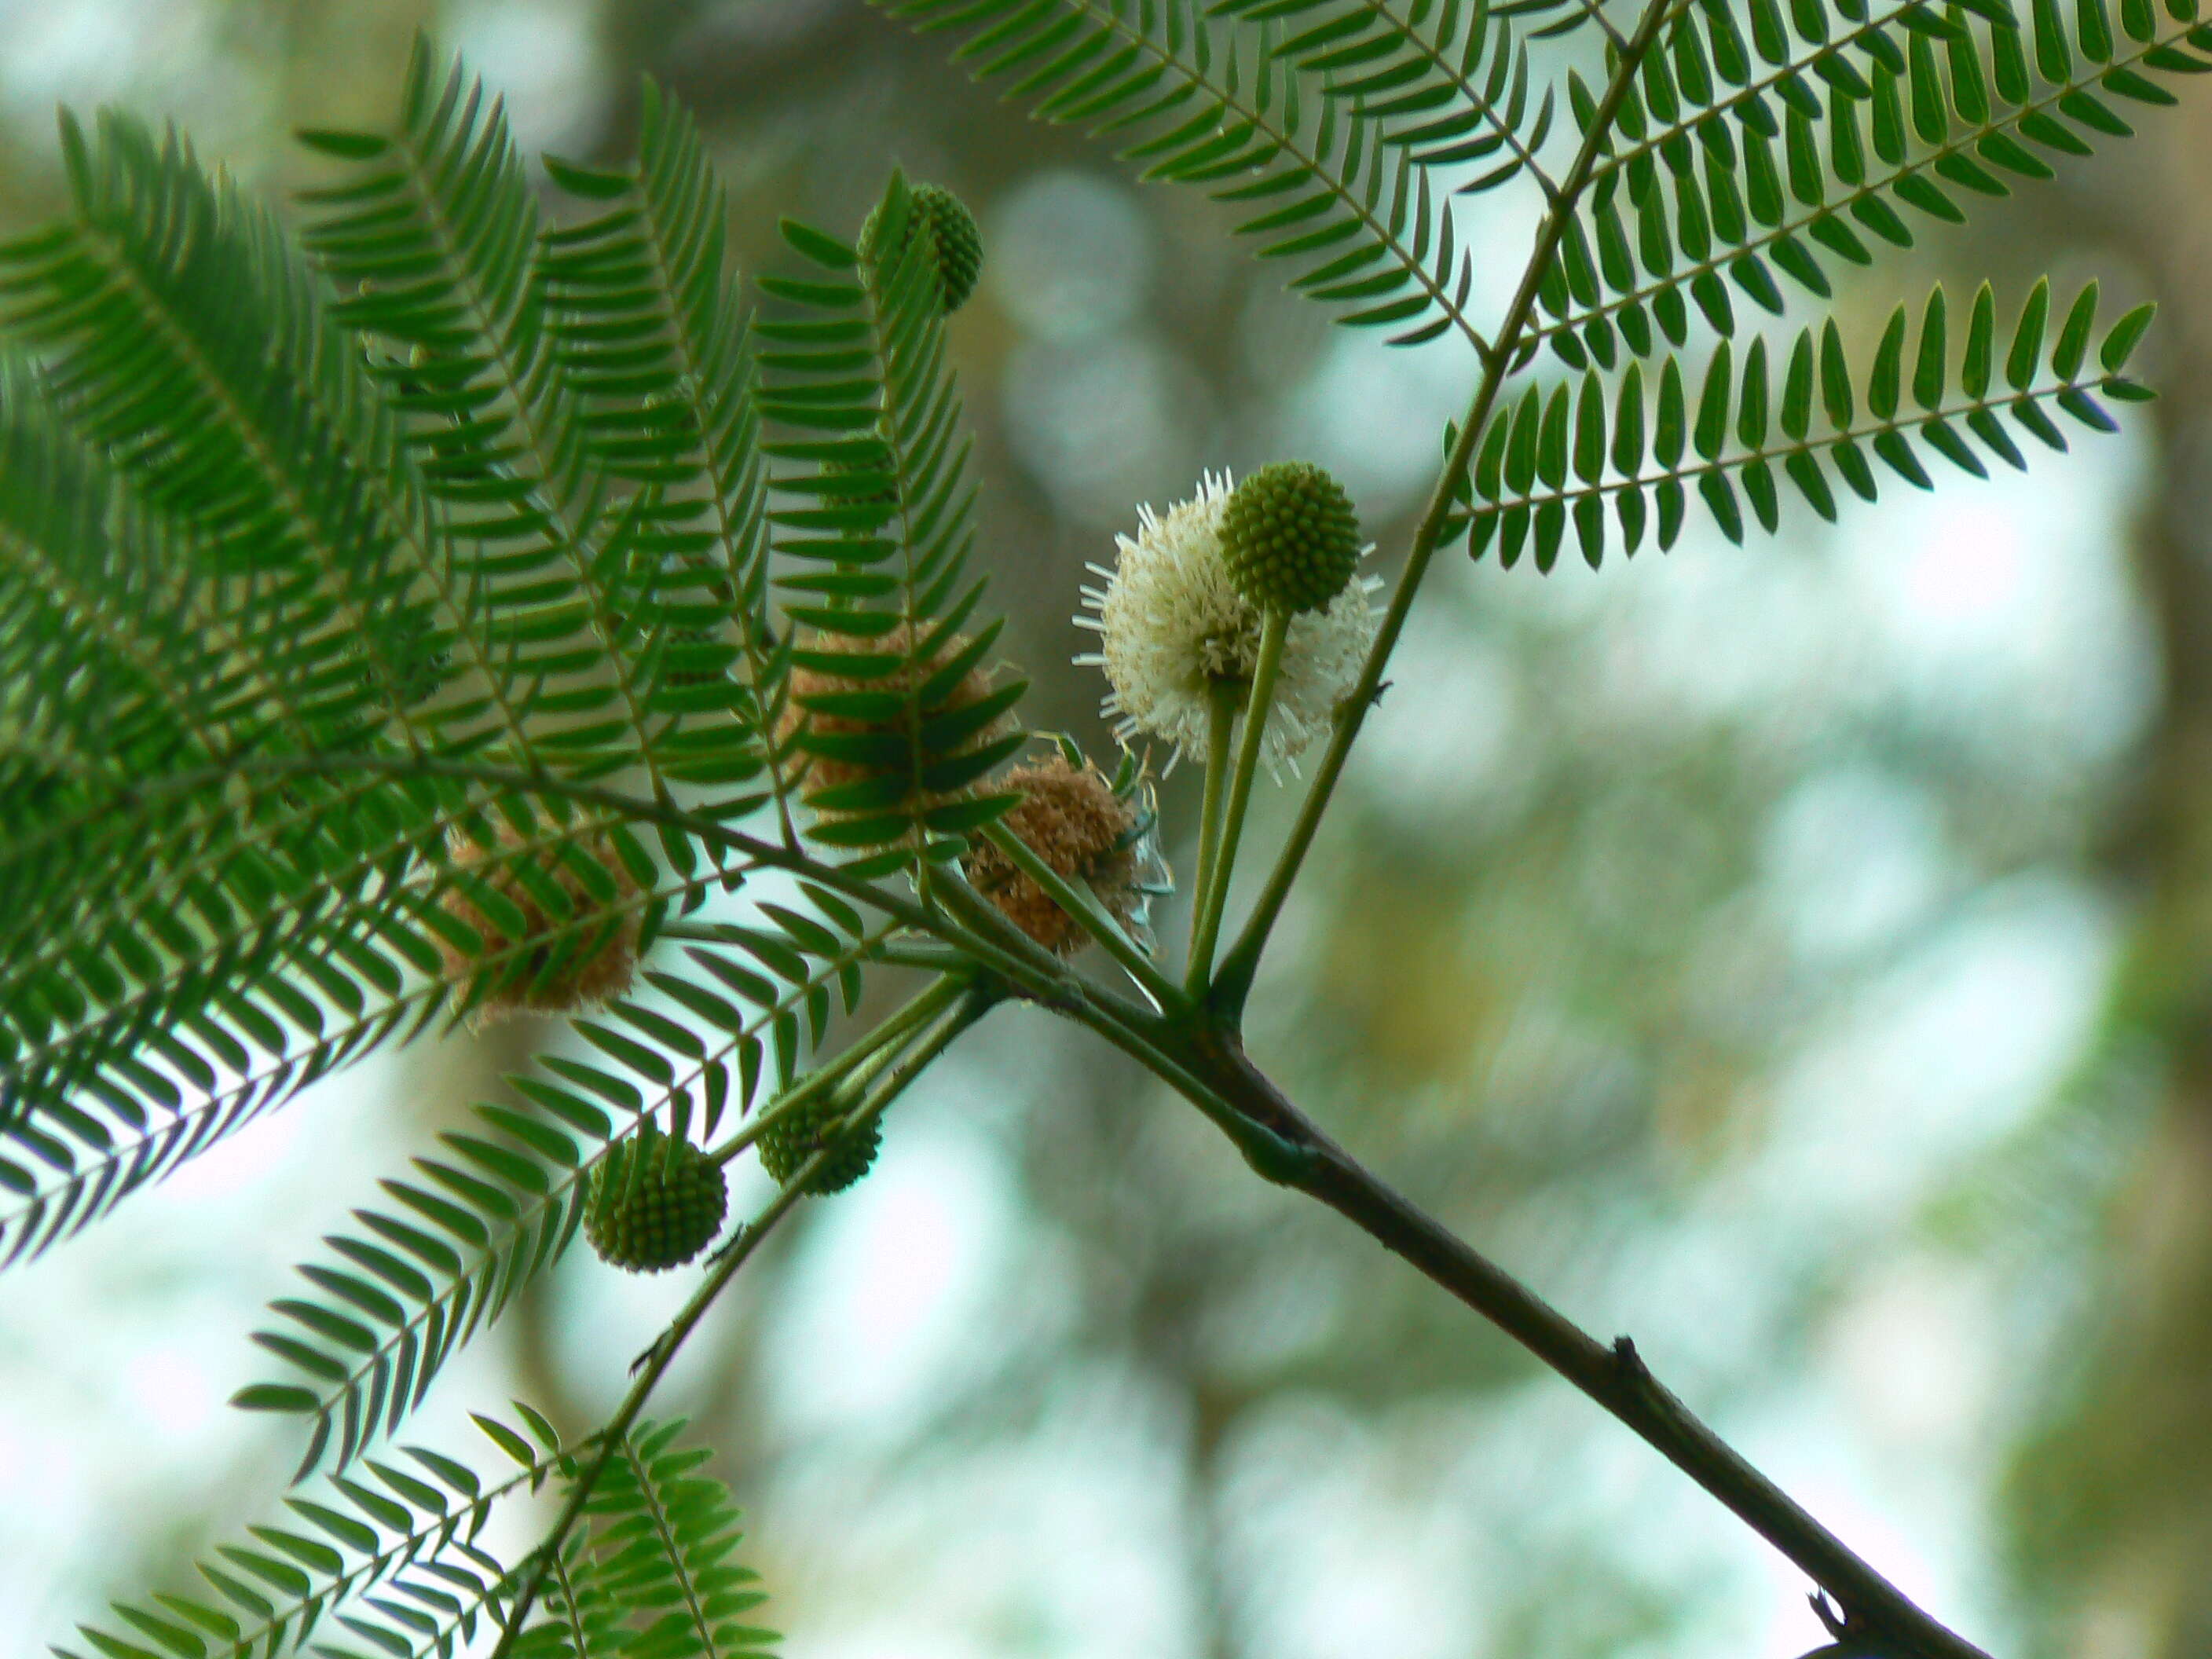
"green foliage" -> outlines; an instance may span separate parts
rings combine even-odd
[[[849,848],[917,848],[933,861],[956,858],[965,844],[957,836],[1004,811],[1012,797],[971,794],[972,787],[1025,744],[1023,733],[996,732],[1026,687],[1017,679],[976,700],[951,696],[984,660],[1000,630],[996,621],[963,635],[978,615],[984,584],[966,575],[975,507],[957,392],[946,367],[941,289],[931,239],[907,234],[913,196],[896,176],[877,210],[881,258],[788,221],[784,239],[815,268],[808,278],[763,277],[762,289],[789,309],[761,323],[768,419],[788,434],[769,453],[822,469],[793,486],[814,500],[774,515],[779,550],[796,568],[778,581],[791,622],[811,631],[794,642],[795,660],[836,690],[817,693],[806,712],[830,714],[860,732],[826,734],[799,720],[786,752],[841,763],[854,777],[809,796],[823,815],[816,838]],[[891,849],[853,866],[872,872],[895,866],[905,854]]]
[[[1931,290],[1912,335],[1907,307],[1892,313],[1869,363],[1855,368],[1835,322],[1800,331],[1771,369],[1766,338],[1753,337],[1739,367],[1724,340],[1698,373],[1686,374],[1673,355],[1662,360],[1651,393],[1633,363],[1611,392],[1593,370],[1574,385],[1529,386],[1510,413],[1490,427],[1471,475],[1460,481],[1463,512],[1452,520],[1479,556],[1494,539],[1508,567],[1532,544],[1538,568],[1549,569],[1571,528],[1585,560],[1597,567],[1608,544],[1608,507],[1622,551],[1632,556],[1650,528],[1662,550],[1680,537],[1692,491],[1730,542],[1744,541],[1747,503],[1759,529],[1777,530],[1784,482],[1826,520],[1837,518],[1837,481],[1866,502],[1877,500],[1884,471],[1922,490],[1934,488],[1928,461],[1936,457],[1978,479],[1989,476],[1984,453],[2018,471],[2027,465],[2013,428],[2058,452],[2068,446],[2053,410],[2094,432],[2118,430],[2094,393],[2127,402],[2149,394],[2120,373],[2150,316],[2140,307],[2104,334],[2095,363],[2088,361],[2099,292],[2089,283],[2051,330],[2047,282],[2033,289],[2008,337],[1999,332],[1990,288],[1978,290],[1954,355],[1944,290]]]
[[[2165,81],[2212,70],[2212,31],[2196,23],[2193,0],[2175,0],[2160,13],[2148,0],[2124,0],[2116,20],[2106,0],[2063,9],[2042,0],[2017,28],[2002,4],[1850,8],[1840,22],[1823,0],[1790,8],[1762,0],[1744,16],[1713,0],[1677,15],[1665,49],[1645,58],[1621,115],[1622,143],[1606,157],[1539,290],[1546,322],[1528,334],[1522,359],[1542,345],[1574,370],[1685,346],[1698,322],[1725,339],[1737,329],[1736,295],[1778,316],[1786,304],[1780,276],[1817,300],[1831,299],[1837,265],[1869,267],[1887,251],[1912,249],[1929,227],[1963,224],[1973,203],[2055,177],[2055,165],[2133,131],[2124,111],[2175,101]]]
[[[580,1446],[567,1445],[541,1415],[516,1402],[523,1431],[486,1416],[475,1420],[514,1468],[489,1483],[450,1455],[410,1446],[400,1462],[368,1462],[360,1479],[333,1479],[313,1498],[288,1499],[289,1523],[252,1527],[246,1541],[222,1545],[195,1567],[205,1587],[191,1594],[161,1594],[140,1604],[113,1604],[114,1626],[79,1626],[83,1648],[57,1647],[65,1659],[264,1659],[304,1650],[341,1656],[381,1654],[397,1659],[451,1651],[454,1640],[471,1641],[496,1608],[507,1572],[480,1540],[495,1507],[515,1494],[535,1492],[560,1472],[573,1472]]]
[[[967,838],[1012,804],[994,775],[1024,744],[973,552],[976,505],[925,196],[892,175],[859,243],[789,221],[757,318],[728,258],[727,204],[690,119],[648,88],[633,168],[546,163],[568,205],[543,209],[494,100],[421,49],[392,134],[308,133],[328,167],[297,239],[186,149],[116,114],[63,127],[67,213],[0,250],[0,1264],[31,1257],[362,1054],[528,997],[616,936],[643,954],[638,983],[573,1029],[588,1053],[549,1054],[353,1215],[255,1340],[289,1369],[235,1403],[303,1419],[302,1474],[329,1466],[325,1493],[201,1566],[205,1592],[152,1597],[82,1639],[104,1656],[451,1652],[498,1620],[521,1628],[501,1654],[707,1656],[763,1652],[726,1494],[637,1414],[666,1359],[799,1183],[719,1251],[612,1425],[583,1443],[479,1419],[514,1470],[493,1485],[434,1453],[376,1455],[457,1351],[568,1249],[609,1150],[648,1125],[704,1142],[773,1092],[800,1105],[758,1131],[764,1164],[787,1182],[823,1146],[823,1112],[861,1109],[866,1128],[805,1187],[827,1191],[865,1169],[883,1106],[1008,986],[1119,1039],[1294,1185],[1312,1158],[1209,1091],[1200,1010],[1125,945],[1117,960],[1187,1024],[1150,1026],[1029,948],[958,878]],[[2100,331],[2095,283],[2059,308],[2042,282],[2003,326],[1988,283],[1955,316],[1941,287],[1863,340],[1845,313],[1747,328],[1736,297],[1778,319],[1858,268],[2112,138],[2212,60],[2192,0],[1655,0],[1626,33],[1595,0],[878,0],[1005,95],[1226,205],[1235,234],[1340,318],[1410,346],[1456,331],[1479,366],[1402,590],[1445,544],[1549,570],[1571,535],[1588,562],[1680,538],[1693,494],[1729,540],[1778,528],[1785,487],[1826,520],[1890,477],[1930,489],[1939,461],[1978,477],[2114,422],[2148,307]],[[1504,312],[1475,315],[1477,264],[1453,204],[1517,189],[1540,227]],[[804,1077],[882,959],[943,972],[906,1024]],[[1244,985],[1404,619],[1395,605],[1255,925],[1231,951]],[[549,1485],[568,1498],[567,1520],[513,1577],[476,1541],[495,1503]],[[767,870],[780,896],[729,923],[704,908]],[[1216,894],[1226,896],[1237,834],[1224,829]]]
[[[544,231],[495,104],[418,52],[398,137],[311,134],[345,176],[312,193],[304,258],[267,215],[119,116],[65,135],[76,202],[64,224],[0,250],[0,319],[20,351],[0,372],[8,651],[26,689],[8,708],[0,1041],[9,1074],[0,1121],[5,1257],[36,1254],[337,1066],[459,1012],[445,960],[477,956],[472,996],[588,940],[606,919],[550,896],[555,931],[490,951],[447,896],[495,921],[514,907],[449,856],[449,833],[488,805],[520,827],[548,809],[416,763],[580,781],[640,768],[654,790],[709,791],[722,820],[788,795],[775,731],[795,630],[816,617],[825,582],[800,574],[789,615],[771,600],[762,418],[884,420],[902,502],[897,521],[792,538],[870,620],[912,618],[927,641],[977,616],[956,401],[914,264],[868,278],[834,400],[813,375],[835,318],[780,323],[775,398],[757,387],[747,319],[726,261],[723,202],[689,121],[652,97],[635,175],[558,172],[605,210],[573,230]],[[574,847],[611,836],[634,878],[645,936],[743,876],[719,851],[662,826],[652,848],[605,814],[563,809],[531,845],[582,872]],[[946,787],[965,787],[1002,751],[966,747]],[[931,814],[931,833],[988,815],[988,799]],[[946,767],[926,727],[910,769],[937,780]],[[880,817],[839,830],[848,843],[898,838]]]
[[[729,1559],[741,1538],[737,1511],[722,1484],[695,1473],[710,1454],[674,1445],[682,1424],[642,1426],[621,1442],[592,1487],[583,1517],[558,1553],[539,1619],[512,1650],[532,1659],[744,1659],[768,1654],[780,1638],[744,1620],[763,1601],[756,1574]]]
[[[979,82],[1004,82],[1003,95],[1030,104],[1040,118],[1111,137],[1146,178],[1195,185],[1236,207],[1238,234],[1251,238],[1257,257],[1291,260],[1302,268],[1292,286],[1340,310],[1346,324],[1398,328],[1393,343],[1417,343],[1455,327],[1473,335],[1465,307],[1474,265],[1429,178],[1429,167],[1514,149],[1486,182],[1504,183],[1549,129],[1551,99],[1529,113],[1528,64],[1487,8],[1452,3],[1430,12],[1426,31],[1391,19],[1379,5],[1359,7],[1357,38],[1340,38],[1325,23],[1279,40],[1271,25],[1232,39],[1191,0],[876,0],[888,14],[921,30],[964,30],[956,58]],[[1471,105],[1431,121],[1410,88],[1382,95],[1401,64]],[[1324,94],[1307,79],[1370,58],[1377,107],[1368,108],[1355,83]],[[1256,9],[1264,16],[1309,9],[1269,3]]]
[[[55,1648],[66,1659],[270,1659],[308,1650],[334,1659],[428,1659],[501,1628],[514,1617],[515,1578],[482,1541],[495,1510],[514,1498],[572,1489],[595,1469],[587,1521],[561,1553],[558,1595],[549,1599],[514,1650],[538,1656],[731,1659],[767,1654],[777,1637],[740,1620],[763,1602],[755,1574],[730,1559],[742,1537],[726,1487],[696,1472],[710,1454],[675,1445],[683,1424],[641,1424],[608,1446],[597,1437],[566,1443],[543,1415],[516,1401],[517,1426],[484,1415],[475,1419],[511,1470],[488,1482],[452,1456],[410,1446],[402,1462],[367,1462],[359,1478],[334,1478],[313,1497],[287,1499],[288,1523],[256,1526],[195,1565],[204,1589],[113,1605],[110,1627],[79,1626],[83,1646]]]
[[[327,1239],[335,1260],[300,1267],[308,1292],[271,1304],[283,1323],[253,1338],[304,1377],[249,1386],[234,1402],[250,1409],[302,1415],[311,1429],[301,1473],[329,1457],[343,1468],[418,1406],[451,1353],[503,1313],[518,1291],[567,1251],[582,1222],[593,1172],[633,1126],[662,1116],[714,1135],[732,1106],[744,1112],[764,1088],[787,1085],[803,1053],[824,1042],[834,1009],[857,1006],[863,966],[884,937],[835,895],[816,890],[812,915],[776,905],[763,907],[764,926],[718,925],[719,943],[690,947],[690,975],[651,969],[647,981],[668,1000],[655,1006],[629,1000],[574,1027],[598,1053],[592,1061],[547,1054],[508,1083],[531,1109],[481,1104],[476,1129],[441,1134],[441,1155],[416,1157],[410,1175],[381,1182],[386,1203],[353,1212],[361,1230]]]

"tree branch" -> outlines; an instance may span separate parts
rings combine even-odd
[[[1327,1205],[1511,1338],[1634,1432],[1780,1552],[1842,1607],[1841,1632],[1898,1659],[1990,1659],[1988,1655],[1927,1614],[1696,1416],[1649,1370],[1628,1336],[1603,1344],[1378,1178],[1312,1123],[1250,1062],[1234,1034],[1218,1029],[1193,1034],[1192,1044],[1204,1057],[1196,1068],[1214,1097],[1206,1114],[1218,1122],[1223,1100],[1271,1139],[1294,1150],[1262,1173]],[[1246,1139],[1231,1133],[1249,1159]]]

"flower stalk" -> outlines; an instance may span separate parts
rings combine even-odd
[[[1274,605],[1265,612],[1260,643],[1244,714],[1242,736],[1229,781],[1218,843],[1207,880],[1196,897],[1200,908],[1195,921],[1187,990],[1194,998],[1204,991],[1209,980],[1243,825],[1261,758],[1268,713],[1279,672],[1290,621],[1288,611]]]
[[[1380,697],[1384,675],[1424,577],[1443,543],[1460,481],[1467,477],[1534,313],[1541,285],[1609,143],[1613,127],[1642,64],[1687,0],[1649,0],[1632,35],[1622,47],[1572,162],[1541,223],[1523,276],[1483,362],[1483,369],[1465,420],[1461,422],[1408,550],[1407,556],[1355,683],[1337,707],[1332,733],[1288,836],[1241,932],[1224,958],[1212,999],[1218,1012],[1233,1021],[1240,1016],[1267,941],[1299,873],[1369,711]]]
[[[1198,963],[1199,914],[1210,887],[1218,855],[1224,793],[1235,744],[1235,723],[1237,710],[1248,687],[1237,680],[1220,678],[1210,685],[1208,739],[1200,810],[1199,859],[1194,885],[1193,921],[1187,973],[1201,979],[1206,969]]]
[[[947,974],[848,1047],[833,1060],[793,1082],[770,1103],[754,1114],[708,1156],[725,1165],[757,1142],[770,1128],[805,1111],[811,1103],[830,1091],[864,1086],[922,1026],[967,991],[974,975]]]

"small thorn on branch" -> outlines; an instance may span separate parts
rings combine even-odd
[[[1850,1635],[1850,1620],[1842,1609],[1833,1602],[1826,1590],[1817,1590],[1808,1596],[1808,1601],[1816,1616],[1828,1633],[1840,1642]]]
[[[709,1262],[719,1261],[744,1247],[755,1230],[752,1224],[745,1223],[738,1226],[726,1243],[713,1253]],[[632,1370],[634,1373],[638,1367],[634,1364]],[[647,1349],[648,1357],[653,1350]]]

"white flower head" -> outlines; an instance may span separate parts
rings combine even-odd
[[[1220,680],[1249,681],[1255,669],[1262,622],[1260,611],[1237,592],[1221,553],[1219,527],[1232,484],[1227,473],[1204,475],[1196,495],[1160,514],[1143,506],[1137,537],[1117,536],[1118,560],[1112,569],[1090,566],[1107,584],[1082,589],[1087,611],[1074,621],[1102,635],[1102,650],[1074,659],[1079,665],[1102,666],[1113,689],[1101,706],[1124,742],[1140,732],[1174,744],[1177,756],[1205,757],[1209,739],[1211,686]],[[1288,766],[1328,726],[1337,706],[1354,684],[1375,633],[1371,580],[1356,580],[1324,608],[1296,615],[1289,622],[1276,690],[1262,738],[1262,756],[1272,769]]]

